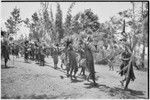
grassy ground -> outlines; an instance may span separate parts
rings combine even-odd
[[[124,91],[122,86],[121,88],[120,80],[123,78],[121,77],[120,77],[116,71],[118,71],[118,67],[115,67],[115,71],[109,71],[109,69],[107,65],[95,65],[97,82],[97,86],[93,87],[92,83],[86,81],[83,76],[78,75],[77,80],[73,81],[66,77],[66,73],[64,70],[60,69],[55,70],[53,67],[53,61],[51,57],[47,58],[46,59],[46,66],[40,66],[31,60],[30,63],[25,63],[23,59],[24,58],[14,58],[14,64],[11,56],[11,61],[9,61],[8,66],[9,64],[9,68],[4,68],[3,64],[3,60],[2,62],[1,77],[1,94],[2,98],[13,98],[18,99],[16,98],[35,99],[56,99],[54,98],[61,99],[83,99],[81,98],[87,99],[85,98],[92,99],[118,99],[122,98],[123,99],[127,98],[134,99],[147,98],[147,84],[148,86],[147,77],[147,72],[140,71],[136,70],[134,70],[136,78],[134,82],[131,82],[129,86],[129,90]],[[58,65],[60,68],[60,63]],[[88,72],[85,73],[88,74]]]

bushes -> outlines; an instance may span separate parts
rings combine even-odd
[[[94,60],[96,64],[107,65],[108,63],[107,62],[107,58],[112,55],[110,55],[111,52],[110,51],[106,51],[102,52],[101,51],[98,53],[94,53]],[[121,62],[120,55],[114,55],[115,57],[115,62],[114,60],[115,64],[116,65],[118,65],[116,66],[120,65]]]
[[[98,52],[100,53],[95,53],[93,54],[95,63],[98,64],[107,65],[107,61],[108,60],[104,59],[102,52]]]
[[[106,59],[101,60],[94,63],[102,65],[107,65],[108,64]]]

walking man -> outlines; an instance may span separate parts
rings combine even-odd
[[[131,52],[129,50],[129,49],[130,48],[125,47],[126,49],[125,48],[125,52],[122,53],[122,63],[120,67],[120,72],[119,73],[122,77],[124,74],[125,78],[121,81],[120,81],[122,85],[123,86],[124,86],[124,82],[126,81],[126,85],[125,85],[124,89],[127,89],[129,84],[130,80],[133,81],[135,80],[135,77],[133,69],[133,63],[132,65],[133,61],[132,63]]]
[[[90,45],[91,40],[92,41],[90,37],[87,38],[89,39],[85,41],[83,47],[83,49],[85,53],[86,61],[86,65],[89,72],[89,75],[87,80],[89,80],[91,78],[93,81],[94,85],[96,85],[95,78],[95,72],[94,63],[94,59],[91,46]]]

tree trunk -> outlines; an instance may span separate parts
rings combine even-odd
[[[142,59],[142,63],[141,61],[142,65],[142,68],[144,68],[145,64],[144,65],[145,57],[145,39],[144,35],[145,37],[144,33],[144,29],[142,29],[143,39],[143,43],[142,41],[143,45],[143,49],[141,57]],[[143,20],[143,1],[142,3],[142,22]]]
[[[145,44],[143,39],[143,45],[142,58],[142,68],[146,67],[145,66],[144,62],[145,60]]]

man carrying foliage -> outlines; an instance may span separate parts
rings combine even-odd
[[[124,82],[126,81],[126,85],[125,85],[124,89],[127,89],[129,84],[130,80],[133,81],[135,80],[135,77],[133,69],[133,64],[132,57],[133,59],[132,55],[133,56],[131,51],[129,47],[127,46],[125,46],[125,50],[122,54],[122,63],[120,67],[120,72],[118,73],[122,76],[125,75],[125,78],[121,81],[120,81],[122,85],[123,86],[124,86]]]
[[[96,84],[95,79],[96,81],[95,77],[95,73],[94,62],[94,57],[93,56],[91,42],[92,40],[89,36],[88,39],[85,41],[84,42],[83,49],[85,53],[86,63],[87,68],[89,72],[89,75],[87,80],[92,79],[94,84]]]

